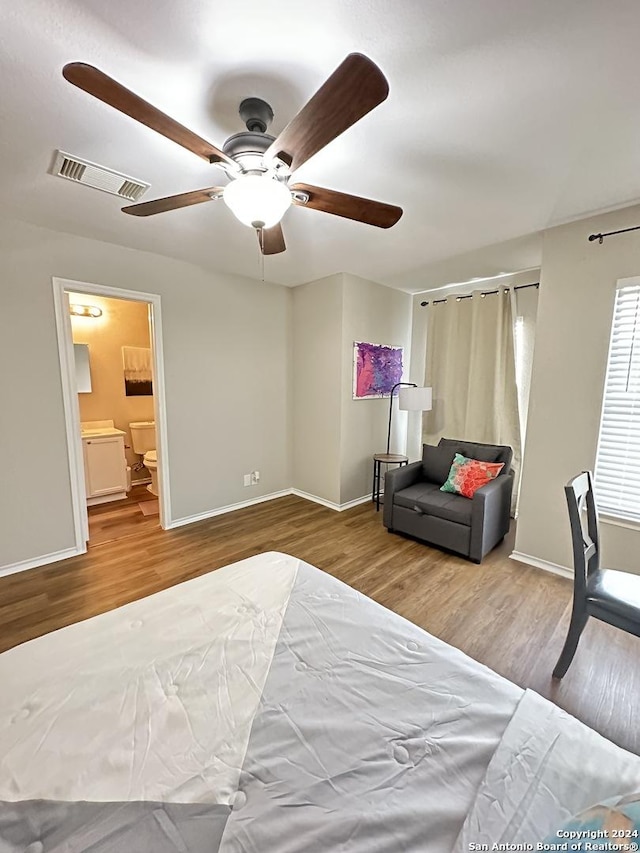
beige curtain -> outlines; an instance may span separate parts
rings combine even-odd
[[[516,476],[515,483],[519,483],[521,448],[514,352],[513,323],[509,290],[501,290],[497,293],[483,296],[479,292],[458,301],[452,296],[444,302],[431,303],[428,308],[427,350],[424,385],[433,387],[433,409],[423,416],[423,439],[425,443],[436,444],[442,436],[471,441],[510,445],[514,452],[513,466]],[[513,506],[515,511],[517,495],[516,487]]]

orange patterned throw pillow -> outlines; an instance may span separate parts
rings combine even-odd
[[[478,489],[497,477],[503,468],[505,463],[490,463],[468,458],[456,452],[446,483],[441,486],[441,491],[458,494],[470,499]]]

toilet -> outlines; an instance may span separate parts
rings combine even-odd
[[[159,497],[157,466],[156,438],[155,421],[145,421],[143,422],[133,422],[129,424],[132,440],[132,447],[135,453],[143,457],[143,463],[150,473],[151,479],[151,484],[147,487],[150,492]]]
[[[150,492],[157,497],[159,496],[157,469],[157,454],[156,450],[150,450],[144,455],[143,460],[145,467],[149,470],[151,478],[151,483],[147,487]]]

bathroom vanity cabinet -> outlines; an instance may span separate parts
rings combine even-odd
[[[127,476],[124,443],[124,433],[114,435],[100,435],[82,436],[87,504],[89,505],[126,498]]]

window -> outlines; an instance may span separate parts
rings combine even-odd
[[[640,522],[640,279],[626,279],[619,282],[616,296],[606,378],[595,474],[599,512],[620,518]]]

